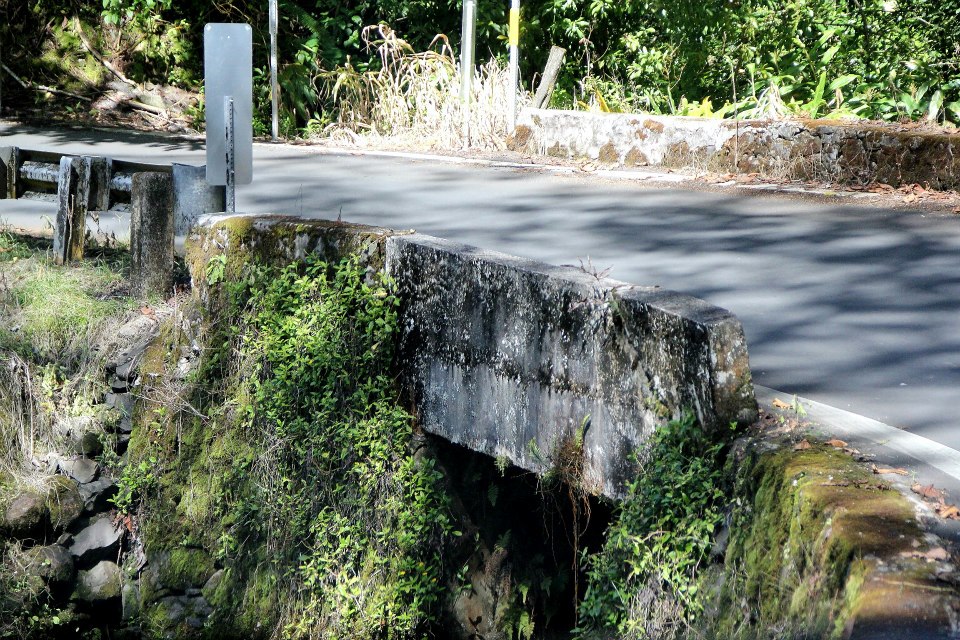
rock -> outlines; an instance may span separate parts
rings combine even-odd
[[[159,600],[154,606],[154,610],[160,612],[165,622],[164,627],[171,630],[183,624],[192,629],[202,629],[213,609],[204,597],[174,596],[168,596]]]
[[[123,529],[115,526],[109,516],[105,515],[91,521],[87,526],[75,535],[73,542],[69,549],[71,554],[75,557],[81,566],[88,566],[93,563],[106,558],[116,557],[119,551],[123,533]]]
[[[117,564],[103,559],[88,571],[79,571],[77,585],[73,594],[72,599],[91,604],[103,604],[115,599],[119,599],[121,595],[121,572]]]
[[[25,539],[41,536],[48,522],[48,513],[45,499],[34,491],[28,491],[20,494],[8,505],[4,517],[5,528],[11,537]]]
[[[183,592],[191,588],[202,588],[215,572],[214,563],[212,557],[202,549],[192,548],[176,548],[169,551],[159,553],[150,557],[148,562],[155,568],[158,582],[165,588],[178,592]]]
[[[94,457],[102,453],[103,447],[100,437],[102,431],[98,421],[91,416],[73,416],[58,421],[56,428],[68,436],[70,449],[72,453],[89,457]]]
[[[74,479],[81,484],[91,483],[96,477],[98,469],[98,465],[95,461],[85,458],[76,458],[72,459],[64,459],[60,461],[59,466],[62,472]]]
[[[122,433],[129,434],[132,430],[132,418],[135,400],[134,396],[129,393],[108,393],[106,396],[106,403],[120,412],[120,419],[116,425],[116,430]]]
[[[111,384],[115,394],[121,394],[135,381],[143,354],[156,335],[158,324],[157,320],[149,316],[139,316],[123,327],[119,332],[125,346],[108,361],[105,368],[108,375],[112,375]]]
[[[79,493],[83,501],[86,512],[96,512],[108,509],[111,505],[110,499],[116,495],[117,491],[117,486],[112,478],[102,477],[95,481],[79,486]]]
[[[73,539],[72,535],[68,533],[63,533],[57,538],[56,544],[66,547],[72,543]]]
[[[72,555],[62,546],[57,544],[46,546],[34,547],[27,550],[24,555],[26,560],[27,570],[43,579],[48,584],[63,585],[71,581],[75,574],[75,564]]]
[[[84,503],[76,484],[72,479],[62,475],[56,475],[47,481],[48,491],[46,499],[46,505],[49,513],[50,523],[55,531],[63,531],[79,518],[83,511]]]
[[[126,578],[123,581],[121,589],[121,616],[123,620],[131,620],[135,619],[139,616],[141,609],[141,605],[140,590],[138,581]]]
[[[214,594],[221,583],[225,575],[225,569],[219,569],[208,579],[201,589],[201,593],[208,601],[213,599]]]
[[[73,442],[72,449],[74,453],[90,458],[98,457],[103,451],[103,445],[100,433],[92,430],[81,433]]]

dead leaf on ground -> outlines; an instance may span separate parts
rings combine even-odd
[[[900,468],[895,468],[879,467],[876,465],[872,465],[872,470],[874,474],[895,474],[905,476],[909,473],[906,469]]]
[[[942,504],[935,509],[941,517],[945,519],[949,519],[960,520],[960,509],[953,505],[949,505]]]
[[[831,446],[840,449],[847,447],[848,443],[844,441],[837,439],[831,439],[825,443]]]
[[[152,307],[148,306],[145,306],[140,309],[142,315],[149,316],[155,315],[155,311]]]
[[[911,203],[917,200],[917,196],[913,194],[912,194],[905,196],[904,201],[906,203]]]
[[[916,483],[911,486],[911,490],[926,499],[943,502],[946,493],[941,489],[935,488],[933,484],[927,485],[921,485],[920,483]]]
[[[943,546],[938,546],[932,548],[925,552],[917,550],[900,552],[902,557],[911,558],[921,558],[933,561],[945,561],[949,559],[949,553]]]
[[[772,402],[773,407],[780,409],[792,409],[793,405],[780,400],[779,398],[775,398]]]
[[[804,439],[799,442],[793,447],[794,451],[799,451],[809,449],[813,446],[811,444],[808,440]]]

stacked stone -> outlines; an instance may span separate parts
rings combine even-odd
[[[56,609],[69,611],[79,625],[111,625],[136,615],[139,600],[136,578],[144,563],[126,561],[126,571],[121,568],[121,559],[130,555],[134,542],[126,520],[117,513],[113,501],[118,489],[116,481],[98,461],[107,443],[119,457],[125,454],[133,430],[134,389],[139,383],[139,364],[143,354],[156,334],[157,319],[144,316],[136,319],[121,329],[119,339],[126,344],[106,365],[105,375],[111,391],[104,396],[104,409],[116,418],[103,425],[90,417],[66,418],[57,425],[58,430],[68,435],[69,450],[46,455],[44,473],[35,484],[39,489],[23,489],[0,514],[0,537],[20,543],[13,546],[17,564],[23,569],[30,596],[24,603],[25,607],[37,602],[45,603]]]

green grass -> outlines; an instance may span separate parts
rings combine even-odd
[[[5,445],[0,454],[0,471],[16,485],[31,484],[29,460],[51,451],[62,451],[66,434],[58,425],[65,419],[84,417],[96,418],[91,429],[98,423],[97,401],[106,389],[103,366],[119,326],[136,304],[125,295],[126,259],[116,253],[94,252],[90,258],[74,265],[55,266],[51,258],[49,241],[31,239],[0,230],[0,359],[4,364],[0,369],[0,439]]]

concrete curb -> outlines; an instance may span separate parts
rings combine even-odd
[[[960,452],[925,438],[869,418],[801,397],[795,397],[806,413],[802,420],[808,424],[812,435],[827,438],[834,437],[842,439],[883,466],[903,468],[911,473],[907,476],[885,475],[881,476],[893,484],[920,508],[923,503],[909,488],[915,482],[947,490],[947,503],[960,503]],[[921,518],[923,526],[942,537],[960,543],[960,522],[941,520],[928,509],[919,509],[928,512]],[[762,410],[777,414],[773,404],[774,399],[790,403],[795,395],[755,384],[756,399]]]

